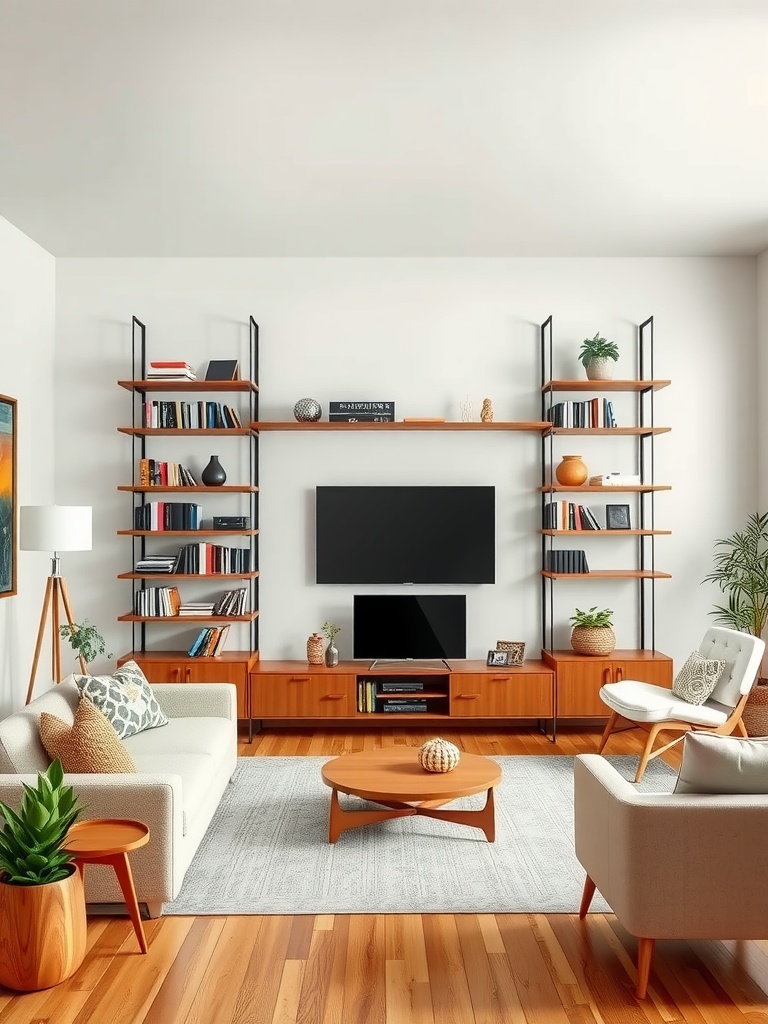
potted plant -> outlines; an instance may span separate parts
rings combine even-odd
[[[322,631],[329,642],[325,652],[325,663],[327,667],[334,667],[338,665],[339,653],[335,645],[335,637],[340,631],[340,627],[330,621],[326,621],[322,627]]]
[[[615,342],[609,341],[597,332],[593,338],[584,339],[579,356],[580,361],[585,368],[588,380],[608,380],[612,379],[614,368],[613,364],[619,359],[619,351]]]
[[[716,605],[712,613],[715,623],[761,637],[768,620],[768,513],[751,513],[748,518],[745,528],[715,542],[714,567],[704,578],[704,582],[715,582],[727,597],[727,605]],[[768,735],[768,680],[763,676],[762,671],[748,698],[742,718],[748,733],[752,736]]]
[[[51,987],[69,977],[82,963],[86,946],[86,915],[82,875],[64,848],[67,832],[82,809],[72,787],[63,785],[62,763],[56,758],[43,775],[39,772],[36,788],[26,785],[18,813],[1,801],[0,808],[6,824],[0,835],[0,950],[0,983],[13,990],[30,991]]]
[[[580,654],[594,656],[608,655],[613,651],[616,645],[616,639],[612,627],[611,617],[613,613],[611,609],[598,610],[596,605],[585,612],[577,608],[574,615],[569,619],[573,624],[571,635],[571,645],[573,650]]]
[[[83,673],[87,673],[87,665],[100,656],[106,656],[109,660],[113,656],[112,652],[107,652],[105,640],[96,627],[87,618],[81,623],[59,625],[60,636],[68,641],[80,662]]]

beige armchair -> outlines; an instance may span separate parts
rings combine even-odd
[[[768,938],[768,888],[751,872],[739,872],[739,866],[764,863],[768,855],[768,795],[652,794],[638,791],[634,785],[623,778],[609,762],[597,755],[578,755],[575,760],[574,787],[575,847],[577,858],[587,873],[579,916],[584,919],[597,888],[623,926],[638,938],[637,997],[645,998],[655,941],[659,939],[745,939]]]

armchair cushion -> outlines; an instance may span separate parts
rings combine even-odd
[[[165,725],[169,723],[141,669],[135,661],[129,661],[115,671],[114,675],[94,676],[75,675],[74,680],[81,693],[90,698],[111,724],[121,740],[145,730]]]
[[[675,792],[680,793],[725,794],[768,794],[768,737],[753,739],[740,738],[715,734],[689,733],[685,735],[681,766]]]
[[[701,705],[694,705],[675,697],[669,689],[653,684],[632,680],[622,680],[621,682],[604,684],[600,691],[600,697],[611,709],[632,721],[650,723],[673,720],[688,722],[692,724],[715,726],[725,723],[732,709],[724,707],[711,699]]]
[[[81,697],[75,714],[74,723],[70,724],[47,712],[41,712],[39,722],[40,739],[51,759],[58,757],[66,773],[130,773],[136,771],[136,765],[114,729],[95,705],[86,697]]]
[[[699,651],[693,651],[675,677],[672,688],[673,695],[691,704],[701,705],[710,697],[725,667],[725,660],[711,659],[706,658]]]

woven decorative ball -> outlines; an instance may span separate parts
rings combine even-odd
[[[428,741],[422,745],[419,751],[419,762],[422,768],[431,772],[443,773],[451,771],[459,764],[460,756],[460,749],[452,743],[441,738],[436,738]]]
[[[608,626],[597,627],[581,626],[575,626],[571,634],[571,645],[573,650],[582,655],[597,656],[610,654],[616,646],[616,638],[612,628]]]
[[[293,410],[295,419],[300,422],[315,422],[319,420],[322,414],[322,410],[320,404],[315,399],[309,398],[302,398],[296,402]]]
[[[314,633],[307,639],[307,660],[309,664],[318,665],[322,665],[324,661],[325,645],[323,636],[319,633]]]

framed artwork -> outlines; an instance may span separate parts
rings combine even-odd
[[[0,598],[15,595],[17,591],[17,566],[16,507],[17,497],[16,412],[17,400],[0,394]]]
[[[502,640],[496,642],[496,651],[503,651],[507,653],[507,660],[506,665],[509,667],[521,666],[524,664],[525,642]]]
[[[631,529],[630,510],[629,504],[606,504],[606,529],[613,530]]]
[[[507,667],[507,661],[508,653],[504,651],[493,650],[488,652],[487,657],[487,666],[492,667]]]

